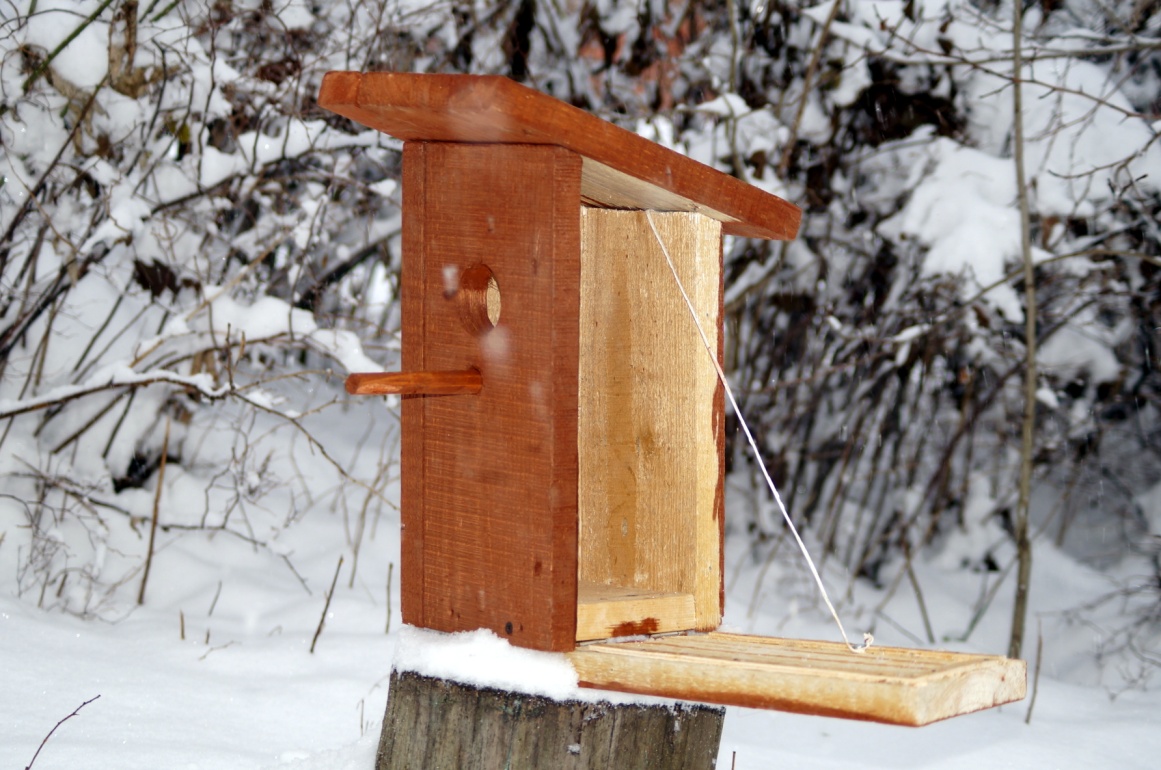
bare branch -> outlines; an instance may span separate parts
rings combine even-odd
[[[44,738],[29,763],[24,770],[30,770],[47,742],[61,725],[69,719],[78,715],[81,709],[100,698],[99,694],[81,703],[72,713],[59,720]]]

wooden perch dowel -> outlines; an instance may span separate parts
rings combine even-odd
[[[353,395],[470,395],[478,394],[482,387],[482,376],[478,370],[470,369],[459,371],[369,373],[358,373],[349,375],[345,384],[347,392]]]

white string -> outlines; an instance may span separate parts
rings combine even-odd
[[[874,642],[872,634],[864,633],[864,642],[860,647],[852,644],[825,588],[817,568],[796,528],[778,491],[763,461],[757,444],[739,407],[731,387],[718,361],[692,302],[683,285],[669,253],[654,222],[651,211],[645,210],[646,218],[697,328],[706,351],[728,398],[765,480],[777,503],[782,515],[807,563],[824,601],[838,627],[844,641],[852,652],[863,653]]]

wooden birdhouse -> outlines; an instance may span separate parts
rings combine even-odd
[[[520,646],[568,653],[584,685],[697,700],[919,724],[1021,698],[1026,678],[1022,660],[880,648],[855,656],[845,645],[717,634],[723,611],[724,400],[715,368],[690,312],[691,306],[720,361],[722,346],[722,233],[777,240],[795,236],[801,211],[784,201],[570,106],[501,77],[332,72],[323,81],[319,105],[403,140],[402,373],[351,375],[347,389],[356,394],[402,393],[402,612],[405,623],[446,632],[486,628]],[[686,305],[673,272],[690,296]]]

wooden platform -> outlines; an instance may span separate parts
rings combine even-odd
[[[643,641],[594,643],[582,645],[568,655],[583,686],[720,704],[779,710],[912,726],[919,726],[1024,698],[1026,687],[1026,662],[993,656],[875,646],[859,655],[840,643],[779,639],[716,632],[705,634],[656,637]]]

